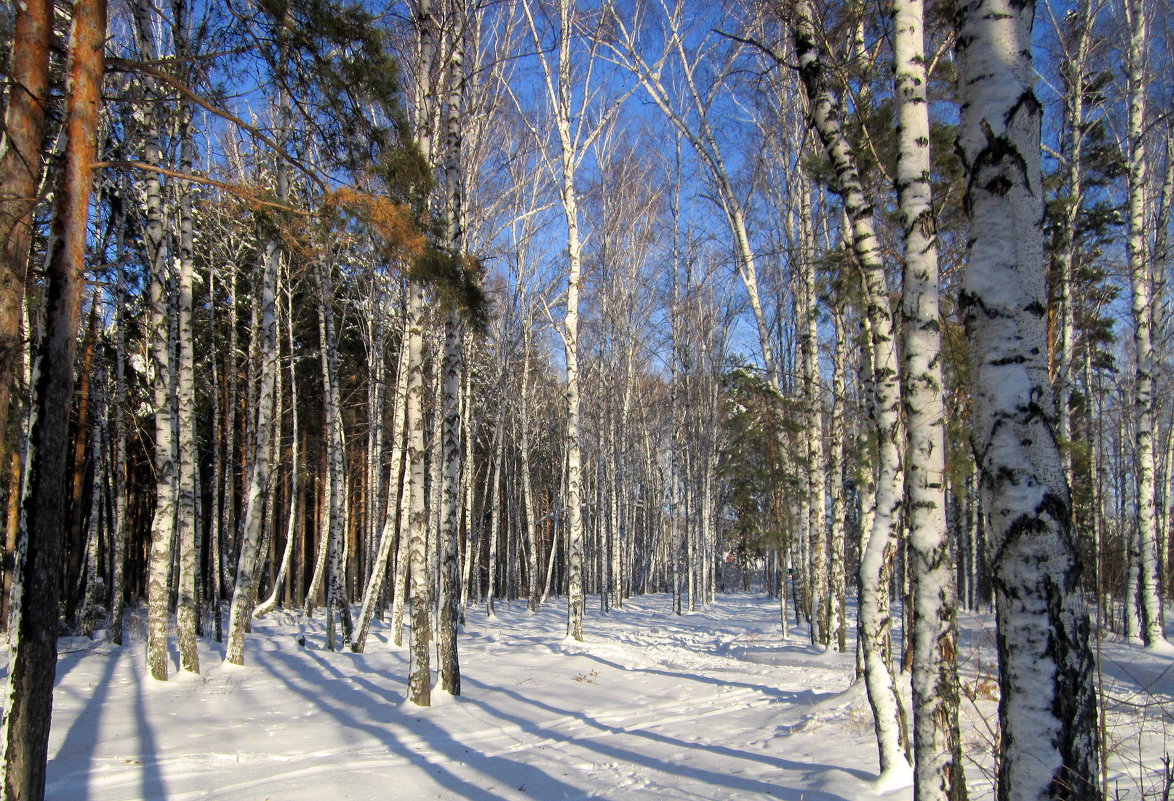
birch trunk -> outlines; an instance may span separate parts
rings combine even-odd
[[[149,271],[149,312],[148,335],[152,400],[154,411],[154,444],[155,508],[152,519],[148,572],[147,662],[152,678],[166,681],[169,671],[168,638],[170,618],[170,579],[175,535],[177,479],[174,455],[173,383],[175,367],[171,361],[170,332],[172,277],[166,252],[162,190],[159,175],[152,171],[145,175],[146,218],[143,239]],[[140,52],[144,58],[157,59],[162,56],[155,34],[157,11],[145,0],[138,0],[134,7],[135,23]],[[150,165],[162,165],[162,109],[150,110],[144,148],[144,161]]]
[[[530,441],[530,383],[531,361],[529,326],[527,325],[523,346],[522,386],[520,392],[520,412],[519,416],[521,472],[523,511],[526,522],[526,537],[529,548],[528,571],[528,610],[537,613],[541,591],[541,578],[539,574],[539,554],[537,530],[531,481]]]
[[[340,405],[340,392],[333,315],[333,291],[329,265],[319,265],[317,304],[321,370],[324,394],[328,500],[326,507],[327,525],[324,534],[327,544],[328,556],[327,563],[326,636],[328,650],[335,650],[335,615],[344,628],[344,640],[349,644],[351,636],[345,593],[345,566],[343,548],[346,507],[345,445]]]
[[[897,185],[904,250],[903,314],[904,318],[904,390],[907,436],[908,555],[912,588],[912,673],[915,773],[914,796],[919,801],[963,801],[966,797],[958,722],[959,692],[956,665],[957,644],[955,575],[950,557],[946,517],[945,432],[936,226],[931,191],[930,129],[925,58],[923,0],[893,0],[895,90],[898,113]]]
[[[423,391],[423,340],[424,292],[419,286],[410,286],[409,291],[407,346],[408,383],[406,399],[407,415],[408,484],[405,490],[409,500],[407,521],[411,610],[408,700],[419,706],[431,706],[431,680],[430,661],[432,600],[427,561],[427,523],[424,496],[425,462]]]
[[[115,381],[114,396],[107,408],[107,414],[113,420],[111,480],[113,491],[111,541],[110,636],[114,645],[123,645],[122,628],[125,592],[125,570],[127,543],[126,517],[128,504],[126,456],[127,447],[123,404],[127,398],[125,372],[126,364],[125,319],[126,277],[121,260],[116,275],[115,308],[113,312],[115,331]],[[123,232],[120,226],[118,247],[121,256]]]
[[[177,510],[177,538],[179,549],[179,580],[177,610],[177,630],[181,668],[192,673],[199,673],[199,660],[196,646],[198,561],[197,554],[197,466],[195,416],[194,333],[192,323],[194,268],[193,256],[194,238],[191,183],[184,183],[180,188],[180,203],[177,302],[177,358],[176,374],[178,455]],[[180,170],[185,173],[192,173],[195,157],[191,128],[190,110],[183,109],[185,117],[181,123]],[[176,38],[182,42],[182,27]]]
[[[833,353],[832,404],[829,437],[830,450],[828,470],[831,481],[831,524],[829,558],[829,613],[828,636],[840,653],[846,652],[847,637],[845,555],[847,502],[843,475],[845,422],[844,409],[846,404],[844,375],[846,366],[847,339],[843,312],[837,303],[833,308],[836,341]]]
[[[244,665],[244,642],[245,630],[253,609],[257,587],[257,573],[261,566],[263,500],[270,484],[270,441],[272,433],[278,358],[276,314],[275,310],[279,267],[282,257],[281,246],[275,239],[267,243],[264,259],[261,305],[261,326],[256,334],[261,340],[261,361],[260,380],[251,447],[253,454],[245,491],[243,519],[241,525],[241,544],[230,611],[226,661],[239,665]]]
[[[568,285],[567,292],[567,308],[562,334],[565,349],[567,421],[564,443],[567,461],[568,562],[568,637],[576,641],[583,641],[583,620],[585,609],[584,570],[584,548],[579,368],[579,317],[582,249],[579,230],[578,193],[576,187],[577,146],[572,137],[572,65],[571,50],[574,3],[570,0],[559,0],[558,71],[552,98],[560,147],[561,180],[560,195],[567,226]]]
[[[94,401],[98,411],[97,419],[90,432],[93,459],[90,506],[85,549],[85,586],[79,618],[83,635],[92,640],[94,626],[99,615],[99,600],[104,588],[104,581],[99,566],[99,545],[105,508],[104,499],[108,475],[105,427],[103,420],[109,406],[104,380],[100,380],[94,390]]]
[[[293,328],[293,292],[287,266],[286,283],[286,328],[289,351],[289,373],[291,428],[290,475],[289,480],[290,492],[285,544],[281,561],[269,597],[255,608],[254,616],[259,618],[276,608],[284,579],[288,574],[296,540],[296,525],[299,515],[300,478],[299,421],[297,395],[295,346]],[[286,593],[286,598],[290,598],[290,593]]]
[[[966,200],[971,225],[968,261],[960,302],[971,344],[973,445],[979,461],[989,521],[990,564],[995,590],[1000,673],[999,719],[1001,728],[996,795],[999,801],[1099,798],[1099,760],[1094,661],[1089,644],[1089,621],[1080,588],[1080,571],[1070,513],[1070,501],[1054,430],[1054,407],[1047,373],[1045,283],[1041,224],[1043,219],[1040,155],[1041,106],[1035,97],[1030,45],[1035,3],[1004,0],[968,0],[957,9],[957,57],[962,108],[959,153],[970,174]]]
[[[402,644],[402,616],[403,604],[401,588],[406,578],[406,568],[402,570],[406,548],[402,547],[401,534],[406,517],[402,514],[401,489],[404,473],[403,469],[404,431],[408,375],[406,350],[401,350],[398,361],[393,398],[393,424],[390,451],[393,457],[387,485],[387,511],[379,542],[379,548],[364,593],[352,648],[357,654],[365,650],[365,642],[379,597],[384,591],[387,570],[390,565],[392,552],[395,548],[396,559],[393,571],[393,642],[398,646]],[[406,327],[402,345],[407,347]]]
[[[909,782],[911,770],[902,747],[903,737],[900,706],[885,652],[892,623],[887,600],[887,577],[893,556],[897,525],[904,487],[900,461],[900,394],[894,325],[873,219],[873,208],[864,195],[851,147],[840,125],[840,110],[828,87],[817,44],[814,12],[809,0],[798,0],[795,5],[792,32],[800,76],[806,89],[812,123],[832,163],[851,230],[851,244],[861,271],[874,358],[873,380],[879,456],[875,512],[867,545],[862,550],[859,568],[860,590],[859,626],[868,695],[873,714],[880,759],[880,786],[894,786]]]
[[[826,498],[825,492],[826,478],[824,459],[818,354],[818,300],[816,292],[814,260],[814,238],[810,221],[812,213],[808,181],[800,181],[798,189],[799,243],[797,295],[801,298],[801,313],[797,322],[799,329],[802,387],[806,424],[803,431],[807,465],[807,481],[805,502],[810,568],[809,594],[812,643],[827,646],[830,642],[826,616],[827,563],[825,510]]]
[[[458,313],[450,310],[444,325],[443,386],[436,389],[442,396],[441,420],[436,422],[442,443],[440,526],[438,530],[440,563],[440,596],[438,614],[439,646],[438,650],[439,678],[442,689],[453,695],[462,694],[457,637],[461,611],[459,546],[461,513],[462,433],[463,338]],[[471,22],[465,0],[454,0],[447,5],[450,56],[447,60],[445,161],[444,175],[447,192],[445,245],[451,258],[464,260],[464,218],[465,198],[462,125],[466,123],[465,106],[464,42]]]
[[[1136,536],[1139,555],[1138,570],[1139,610],[1141,614],[1141,637],[1148,648],[1165,642],[1163,617],[1158,594],[1158,571],[1156,499],[1154,447],[1155,414],[1154,409],[1154,357],[1153,334],[1154,270],[1150,262],[1147,218],[1149,202],[1149,192],[1145,146],[1147,75],[1148,23],[1144,0],[1127,0],[1125,8],[1130,30],[1127,63],[1129,90],[1128,113],[1128,254],[1132,304],[1133,337],[1135,354],[1132,404],[1135,424],[1135,450],[1137,491]]]
[[[459,549],[461,454],[461,420],[460,407],[462,363],[462,338],[456,313],[451,311],[445,325],[445,343],[443,359],[443,467],[442,526],[440,531],[441,561],[440,571],[441,593],[439,612],[439,677],[442,688],[453,695],[461,695],[461,687],[457,635],[460,614],[459,595]]]

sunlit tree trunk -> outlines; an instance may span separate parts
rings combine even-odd
[[[830,92],[817,44],[815,14],[809,0],[795,2],[791,26],[800,77],[806,89],[811,121],[832,164],[850,227],[851,246],[863,276],[863,287],[873,352],[873,394],[879,454],[875,511],[867,544],[861,549],[860,570],[859,627],[868,695],[873,714],[880,759],[880,784],[903,783],[911,770],[903,749],[900,703],[886,656],[892,621],[887,607],[888,578],[896,540],[896,530],[904,488],[899,444],[901,440],[900,396],[894,322],[873,219],[873,208],[864,195],[851,146],[842,130],[838,104]]]
[[[427,562],[427,518],[424,500],[425,460],[423,397],[423,351],[424,293],[421,287],[413,285],[408,288],[409,294],[407,344],[407,362],[408,380],[406,400],[407,408],[406,428],[407,432],[408,476],[405,491],[408,497],[407,528],[408,569],[410,573],[411,622],[409,647],[410,657],[408,700],[419,706],[431,706],[431,673],[430,668],[432,591]]]
[[[288,573],[297,535],[296,526],[298,520],[300,490],[299,417],[297,397],[295,345],[293,319],[293,293],[287,267],[286,288],[286,330],[290,357],[289,366],[289,384],[292,401],[290,405],[291,425],[291,444],[289,462],[290,472],[289,483],[290,489],[285,544],[278,571],[268,598],[256,606],[254,617],[261,617],[276,607],[281,591],[283,580]]]
[[[174,452],[173,383],[175,366],[172,362],[170,330],[172,285],[173,279],[165,241],[162,186],[158,174],[150,170],[143,177],[146,211],[143,239],[149,273],[149,303],[148,344],[150,355],[150,377],[154,415],[154,449],[155,507],[151,525],[148,590],[147,659],[151,676],[158,680],[167,680],[169,671],[168,636],[170,617],[170,579],[176,523],[176,497],[178,486]],[[141,54],[146,59],[162,58],[156,35],[157,11],[145,0],[137,0],[134,7],[136,33]],[[146,164],[162,166],[162,107],[154,107],[148,111],[143,157]]]
[[[912,673],[915,774],[914,796],[919,801],[960,801],[966,798],[958,723],[959,693],[957,674],[956,589],[946,521],[945,430],[936,225],[931,192],[930,129],[925,58],[923,0],[893,0],[895,90],[898,114],[897,188],[904,249],[903,315],[904,319],[904,394],[907,442],[906,473],[908,549],[912,587]]]
[[[15,384],[23,350],[22,311],[31,239],[33,217],[42,170],[42,142],[44,121],[49,101],[50,55],[53,27],[53,2],[49,0],[28,0],[17,5],[7,70],[10,88],[6,96],[3,135],[0,139],[0,242],[3,248],[0,266],[0,465],[7,465],[8,422],[12,388]],[[9,503],[15,505],[19,497],[18,474],[9,476]]]
[[[196,645],[198,553],[197,484],[197,463],[195,420],[196,397],[194,355],[194,332],[192,321],[194,270],[194,232],[192,188],[189,182],[180,186],[177,294],[177,355],[176,376],[178,456],[177,487],[177,539],[179,550],[177,629],[181,667],[185,671],[199,673],[199,663]],[[180,171],[192,173],[195,159],[195,145],[192,137],[190,111],[183,108],[180,137]],[[182,42],[185,35],[182,9],[177,9],[180,19],[177,23],[177,42]]]
[[[64,159],[59,173],[45,274],[44,325],[34,353],[32,415],[23,496],[24,523],[17,549],[12,607],[6,703],[0,729],[0,746],[3,750],[3,798],[12,801],[41,801],[44,797],[54,679],[56,675],[59,591],[69,435],[69,399],[72,395],[86,247],[88,213],[102,83],[107,10],[105,0],[78,0],[73,4],[64,126]]]
[[[847,347],[847,336],[843,311],[838,302],[832,306],[835,329],[835,344],[832,361],[832,406],[829,430],[829,460],[828,471],[831,482],[831,523],[829,557],[829,606],[830,614],[828,628],[829,638],[840,653],[845,652],[847,640],[845,555],[847,502],[843,475],[845,423],[845,378]]]
[[[1000,673],[1000,737],[996,797],[1001,801],[1100,799],[1098,734],[1094,680],[1096,672],[1089,644],[1089,620],[1083,600],[1068,491],[1054,429],[1055,411],[1047,371],[1045,278],[1043,266],[1041,158],[1040,137],[1042,109],[1035,95],[1030,43],[1035,3],[1004,0],[967,0],[957,10],[957,60],[962,111],[958,151],[969,173],[966,202],[970,223],[968,262],[960,299],[971,347],[973,446],[978,458],[989,519],[990,565],[995,592]]]
[[[1158,562],[1154,442],[1155,424],[1154,401],[1154,269],[1151,263],[1148,241],[1149,192],[1145,146],[1148,80],[1146,74],[1149,28],[1144,0],[1126,0],[1125,9],[1130,28],[1127,61],[1129,90],[1128,111],[1128,254],[1131,291],[1134,350],[1133,414],[1136,428],[1134,457],[1136,461],[1137,505],[1136,521],[1137,529],[1139,610],[1141,614],[1141,635],[1147,647],[1165,641],[1163,616],[1158,593]]]

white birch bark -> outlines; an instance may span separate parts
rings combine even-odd
[[[261,324],[256,336],[261,340],[260,381],[250,447],[253,454],[245,488],[237,570],[230,610],[226,661],[239,665],[244,665],[244,642],[245,632],[255,601],[258,573],[261,565],[263,501],[270,483],[270,441],[272,434],[278,362],[276,300],[279,267],[282,257],[281,246],[275,239],[267,243],[264,259],[260,304]]]
[[[931,196],[930,130],[925,49],[923,0],[893,0],[895,90],[898,114],[896,182],[904,244],[903,314],[904,318],[904,394],[907,442],[906,487],[907,496],[908,554],[912,588],[912,673],[915,774],[914,794],[918,801],[960,801],[966,798],[958,723],[959,693],[956,665],[957,642],[955,574],[950,559],[946,518],[945,433],[936,223]]]
[[[583,618],[585,610],[584,573],[584,537],[582,487],[582,454],[580,412],[579,326],[582,254],[576,173],[582,154],[582,140],[576,133],[576,123],[582,125],[582,115],[576,116],[572,98],[572,45],[575,5],[574,0],[558,0],[558,26],[556,37],[557,63],[553,65],[543,56],[541,63],[559,145],[558,188],[567,228],[567,245],[568,275],[566,313],[561,331],[565,351],[567,420],[564,442],[567,468],[566,507],[568,519],[568,548],[567,555],[568,601],[567,636],[576,641],[583,640]],[[528,0],[522,4],[535,42],[541,41]]]
[[[407,368],[406,352],[401,352],[397,367],[393,396],[393,425],[390,449],[393,457],[388,479],[386,498],[387,511],[378,542],[378,551],[374,558],[361,603],[352,650],[357,653],[363,652],[379,596],[383,593],[388,569],[391,564],[393,551],[398,551],[397,566],[405,548],[396,548],[401,529],[397,500],[403,475],[401,458],[404,446],[404,416],[406,412]],[[393,621],[398,621],[394,626],[393,638],[397,646],[401,644],[399,630],[402,625],[402,604],[396,605],[398,594],[393,590]],[[393,574],[398,584],[399,571],[393,568]]]
[[[1036,4],[1006,0],[968,0],[957,8],[957,60],[962,110],[958,151],[969,173],[966,203],[970,221],[968,261],[960,302],[971,344],[973,445],[979,462],[989,522],[990,564],[995,591],[1000,671],[1000,739],[996,796],[1001,801],[1099,798],[1099,756],[1093,657],[1089,645],[1089,621],[1080,588],[1080,572],[1070,514],[1070,501],[1054,430],[1054,405],[1047,373],[1045,284],[1042,235],[1043,203],[1040,161],[1041,106],[1035,98],[1030,39]]]
[[[169,669],[167,646],[170,617],[170,576],[176,520],[176,467],[173,456],[174,432],[171,383],[174,369],[171,363],[169,336],[171,277],[165,249],[164,214],[161,182],[158,173],[148,172],[143,181],[146,217],[143,238],[149,273],[149,301],[148,346],[150,355],[152,403],[154,411],[154,462],[156,503],[151,525],[151,543],[148,561],[148,604],[147,661],[151,676],[157,680],[167,680]],[[162,54],[156,36],[156,12],[146,0],[139,0],[134,7],[135,26],[139,49],[145,58],[158,59]],[[144,144],[144,162],[153,165],[162,165],[160,108],[149,111]]]
[[[461,412],[463,361],[463,339],[458,311],[449,310],[444,326],[444,345],[441,368],[443,386],[436,388],[441,397],[441,419],[436,420],[437,434],[442,441],[440,473],[441,495],[438,535],[440,597],[438,611],[438,646],[439,679],[442,689],[454,696],[462,694],[457,636],[460,619],[460,574],[459,549],[461,508],[462,438],[463,429]],[[465,0],[450,0],[446,7],[449,58],[446,62],[446,120],[444,177],[447,191],[445,245],[450,257],[463,261],[465,255],[464,220],[465,196],[462,127],[465,123],[466,83],[464,68],[464,43],[472,23]]]
[[[807,466],[804,505],[807,517],[808,552],[810,557],[809,598],[812,643],[827,646],[830,640],[827,623],[826,592],[828,586],[825,509],[826,468],[824,461],[820,382],[818,359],[818,300],[816,292],[814,261],[814,235],[811,229],[812,208],[809,182],[800,180],[797,192],[800,235],[799,240],[797,295],[801,300],[797,324],[799,328],[800,370],[805,418],[803,435]]]
[[[528,547],[528,610],[537,613],[542,585],[539,574],[539,548],[531,477],[530,400],[530,378],[532,357],[530,339],[530,327],[527,322],[523,343],[523,361],[520,394],[519,426],[522,496]]]
[[[831,482],[831,522],[829,556],[829,611],[828,636],[840,653],[846,652],[847,635],[845,558],[847,505],[843,473],[845,424],[845,381],[847,338],[843,312],[838,303],[833,306],[835,333],[835,345],[832,362],[832,406],[829,430],[829,458],[828,471]]]
[[[276,608],[282,589],[283,581],[288,572],[296,540],[296,525],[299,514],[299,487],[300,465],[299,442],[299,421],[297,396],[295,347],[293,328],[293,292],[287,266],[286,281],[286,329],[289,352],[289,384],[292,401],[290,405],[291,425],[290,473],[289,480],[290,491],[285,543],[281,560],[269,597],[255,608],[254,616],[259,618]]]
[[[104,580],[100,573],[98,555],[105,506],[103,502],[108,475],[107,470],[106,434],[104,420],[108,412],[109,402],[105,388],[104,370],[96,367],[92,393],[96,415],[90,433],[90,450],[93,460],[90,505],[85,543],[84,563],[85,585],[79,617],[83,635],[93,640],[93,630],[98,614],[99,598],[104,588]]]
[[[461,695],[461,682],[457,641],[457,633],[460,616],[459,595],[459,541],[462,452],[461,434],[462,430],[460,409],[462,362],[462,337],[456,312],[450,312],[445,327],[445,344],[443,358],[443,418],[441,422],[443,442],[443,491],[441,507],[442,526],[440,532],[441,566],[441,604],[439,610],[439,678],[442,689],[453,695]]]
[[[178,439],[177,526],[176,537],[179,549],[178,591],[176,620],[181,667],[185,672],[199,673],[199,662],[196,644],[197,617],[198,535],[196,476],[197,465],[195,419],[194,335],[192,323],[192,298],[194,278],[194,234],[191,184],[186,182],[180,188],[180,207],[178,249],[176,383],[177,408],[176,430]],[[190,129],[190,110],[183,109],[184,118],[181,124],[180,172],[192,173],[195,157],[195,147]]]
[[[1125,10],[1130,29],[1127,62],[1129,91],[1128,108],[1128,255],[1131,291],[1134,352],[1133,410],[1135,427],[1135,450],[1137,493],[1136,533],[1138,555],[1138,592],[1142,640],[1150,647],[1165,643],[1163,615],[1158,594],[1158,562],[1154,441],[1155,425],[1154,402],[1154,374],[1155,364],[1153,338],[1154,269],[1150,261],[1148,220],[1149,192],[1146,155],[1147,98],[1148,82],[1146,74],[1149,28],[1144,0],[1125,0]]]
[[[859,568],[860,590],[859,626],[868,695],[873,714],[880,759],[880,787],[907,784],[912,773],[904,752],[900,705],[885,652],[892,623],[887,600],[887,578],[893,555],[904,483],[898,442],[902,436],[900,421],[900,395],[894,324],[873,219],[873,208],[864,195],[851,146],[841,128],[839,108],[828,87],[817,45],[814,11],[809,0],[798,0],[794,7],[791,27],[800,76],[806,89],[811,121],[835,170],[845,212],[850,224],[850,242],[861,271],[873,352],[873,387],[879,454],[875,511],[867,544],[862,549]]]
[[[128,503],[126,457],[126,430],[123,406],[127,399],[126,378],[126,324],[125,315],[126,287],[125,262],[120,258],[116,271],[115,308],[113,312],[115,345],[114,396],[107,408],[108,417],[112,420],[111,465],[111,480],[113,488],[111,543],[110,637],[113,644],[122,646],[123,642],[122,630],[125,592],[125,571],[127,543],[126,511]],[[123,256],[125,220],[118,230],[118,254]]]
[[[337,356],[337,345],[334,338],[333,291],[329,265],[320,264],[318,268],[317,304],[321,375],[323,384],[326,444],[327,478],[326,528],[323,533],[328,554],[326,572],[327,598],[325,608],[327,649],[335,650],[335,633],[336,617],[343,626],[344,639],[349,645],[350,637],[349,614],[346,608],[344,547],[346,503],[345,447],[341,408]]]
[[[422,287],[412,285],[409,290],[407,345],[407,362],[408,382],[406,400],[406,419],[408,462],[408,474],[405,492],[408,498],[407,544],[410,579],[411,618],[409,647],[410,653],[408,700],[419,706],[431,706],[431,674],[430,665],[432,600],[427,561],[427,524],[424,497],[425,461],[423,398],[423,339],[424,295]]]

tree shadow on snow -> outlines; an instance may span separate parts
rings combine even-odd
[[[644,673],[673,679],[678,682],[689,681],[717,686],[753,690],[773,700],[785,702],[797,706],[811,706],[839,695],[844,691],[837,691],[818,693],[812,690],[790,691],[764,684],[756,684],[742,681],[728,680],[706,675],[682,672],[650,667],[627,667],[586,651],[573,653],[574,655],[589,659],[607,667],[630,673]]]
[[[466,801],[497,801],[499,796],[454,774],[428,758],[431,753],[441,755],[452,763],[473,765],[481,773],[511,784],[518,781],[534,798],[561,798],[578,792],[576,788],[532,766],[502,757],[481,753],[471,746],[466,746],[428,718],[430,710],[421,707],[416,714],[400,706],[404,696],[396,690],[377,684],[362,676],[345,674],[327,657],[317,652],[306,652],[330,678],[322,681],[320,675],[308,680],[303,674],[300,655],[271,651],[257,654],[258,663],[265,663],[270,673],[345,728],[362,732],[386,746],[390,753],[419,768],[445,788]],[[408,744],[399,741],[385,724],[393,721],[409,728],[430,746],[423,752],[413,751]],[[381,711],[383,720],[360,720],[353,710]]]
[[[476,696],[466,697],[473,703],[482,707],[499,719],[510,722],[539,739],[545,738],[568,742],[597,753],[603,758],[637,765],[672,776],[685,777],[703,782],[716,788],[759,793],[793,801],[850,801],[842,796],[811,788],[807,785],[788,787],[705,769],[689,763],[689,754],[698,750],[725,757],[760,763],[780,770],[801,773],[806,778],[813,778],[822,771],[838,770],[863,779],[871,778],[868,774],[838,766],[799,762],[762,754],[754,754],[711,743],[689,742],[645,729],[630,729],[609,725],[577,709],[556,707],[509,689],[487,685],[464,676],[462,682],[482,689],[485,694],[498,693],[507,696],[520,705],[528,705],[546,712],[574,718],[598,732],[584,738],[569,738],[549,731],[533,721],[505,711]],[[680,761],[668,762],[652,755],[617,747],[605,739],[598,739],[599,735],[625,735],[638,737],[666,746],[683,756]],[[721,797],[726,794],[720,792],[713,797]]]
[[[102,710],[109,697],[114,673],[122,654],[116,650],[106,658],[103,672],[86,701],[67,732],[61,745],[48,761],[46,783],[46,796],[52,798],[68,798],[84,801],[89,798],[89,778],[92,772],[92,759],[94,750],[98,742]],[[59,660],[55,683],[55,694],[62,693],[62,679],[87,655],[84,651]]]

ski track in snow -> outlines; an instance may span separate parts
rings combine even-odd
[[[404,703],[408,649],[393,647],[388,627],[375,621],[365,654],[323,651],[322,620],[306,621],[307,649],[295,644],[299,626],[292,615],[278,613],[256,623],[246,645],[246,668],[225,665],[215,643],[201,641],[202,675],[176,674],[166,684],[147,679],[142,641],[119,647],[72,637],[61,642],[46,797],[71,801],[193,800],[428,799],[622,799],[842,801],[875,798],[876,757],[871,721],[861,684],[853,684],[855,656],[812,647],[803,628],[781,638],[775,602],[757,595],[726,595],[705,611],[674,617],[669,596],[636,597],[606,616],[589,608],[584,644],[565,640],[565,606],[557,601],[530,615],[521,604],[500,604],[495,620],[472,608],[459,643],[464,695],[456,699],[434,689],[432,709]],[[1122,738],[1144,731],[1154,765],[1165,747],[1166,710],[1174,699],[1174,663],[1168,655],[1108,641],[1102,664],[1118,700],[1113,715]],[[989,798],[989,757],[978,716],[994,717],[995,701],[978,691],[964,709],[972,799]],[[963,685],[985,689],[993,661],[989,616],[962,615]],[[883,797],[908,801],[913,793],[904,787]],[[1114,775],[1120,783],[1134,780],[1124,768]]]

